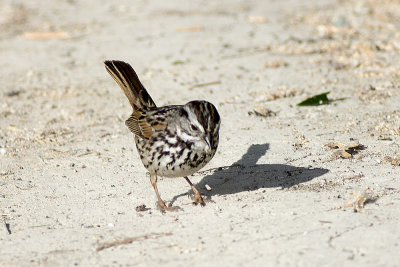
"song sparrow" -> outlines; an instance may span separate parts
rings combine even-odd
[[[136,73],[130,65],[121,61],[105,61],[105,66],[107,70],[124,92],[133,109],[133,113],[125,123],[130,130],[134,133],[136,146],[143,165],[150,172],[150,180],[157,196],[159,207],[163,210],[174,210],[173,206],[169,208],[161,198],[157,186],[157,176],[172,177],[184,177],[191,187],[195,194],[194,199],[194,204],[206,205],[200,193],[187,177],[205,166],[212,158],[216,152],[219,140],[220,117],[214,105],[206,101],[199,100],[191,101],[184,105],[176,105],[157,107],[152,99],[140,81]]]

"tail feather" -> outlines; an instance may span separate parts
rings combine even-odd
[[[121,88],[124,92],[134,110],[151,108],[156,106],[154,102],[140,81],[135,71],[129,64],[122,61],[113,60],[111,61],[106,61],[104,62],[106,69],[116,82]]]

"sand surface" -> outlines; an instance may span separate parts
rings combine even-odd
[[[400,2],[387,0],[350,1],[275,1],[144,1],[96,1],[24,1],[0,2],[0,266],[266,266],[280,265],[299,266],[400,266]],[[162,197],[169,203],[182,207],[181,211],[162,214],[156,207],[156,197],[133,144],[133,137],[124,124],[131,111],[128,101],[104,69],[103,62],[107,58],[130,62],[158,105],[182,104],[195,99],[205,99],[215,104],[222,118],[219,150],[210,164],[190,178],[208,200],[206,207],[192,206],[190,196],[192,192],[184,179],[161,179],[158,184]],[[329,91],[330,104],[303,108],[295,105],[311,96]],[[144,211],[135,210],[139,205],[146,205]]]

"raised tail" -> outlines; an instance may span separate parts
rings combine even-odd
[[[121,88],[124,92],[134,110],[151,108],[156,106],[154,102],[140,81],[137,75],[134,70],[129,64],[122,61],[113,60],[109,61],[104,62],[106,69],[116,82]]]

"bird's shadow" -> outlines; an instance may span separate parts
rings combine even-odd
[[[245,154],[237,161],[230,166],[223,167],[197,172],[201,175],[207,174],[196,186],[203,195],[210,199],[213,195],[222,195],[233,194],[245,191],[253,191],[262,188],[269,188],[276,187],[287,188],[297,184],[309,181],[328,172],[325,168],[298,167],[282,164],[257,164],[258,160],[265,155],[269,147],[269,143],[264,144],[254,144],[250,146]],[[190,194],[189,192],[176,196],[172,199],[171,204],[176,201],[179,197]],[[205,190],[208,186],[211,190]]]

